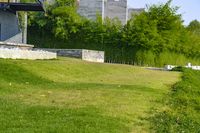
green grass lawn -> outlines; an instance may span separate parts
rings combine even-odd
[[[152,110],[160,110],[162,105],[161,101],[169,91],[169,88],[180,79],[180,73],[174,72],[168,72],[145,70],[147,69],[126,65],[102,64],[85,62],[77,59],[65,58],[60,58],[57,60],[38,60],[34,61],[26,60],[6,60],[0,59],[0,132],[7,133],[34,133],[36,132],[47,133],[127,133],[150,132],[150,123],[149,118],[151,115]]]

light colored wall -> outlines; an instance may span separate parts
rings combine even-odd
[[[43,50],[51,52],[57,53],[58,56],[62,56],[71,57],[79,58],[86,61],[97,62],[103,63],[104,61],[104,51],[87,50],[83,49],[35,49],[38,50]]]
[[[105,17],[112,18],[110,19],[117,18],[123,23],[121,24],[126,24],[127,20],[127,0],[107,0],[107,2],[105,2]]]
[[[82,52],[82,60],[93,62],[97,62],[102,63],[104,62],[104,52],[102,51],[86,50],[83,49]]]
[[[1,42],[0,40],[0,48],[13,49],[15,48],[23,50],[33,50],[31,49],[35,46],[33,45],[25,44],[17,43],[5,42]]]
[[[58,56],[63,56],[70,57],[81,58],[82,56],[82,49],[55,49],[41,48],[37,49],[39,48],[35,48],[35,50],[43,50],[55,53],[57,53]]]
[[[79,3],[78,13],[82,16],[83,16],[92,20],[96,20],[96,18],[97,12],[103,19],[104,14],[103,7],[104,9],[103,5],[104,5],[103,1],[105,0],[80,0]]]
[[[117,18],[123,23],[121,24],[126,24],[128,17],[128,11],[127,4],[127,0],[80,0],[78,1],[79,5],[78,12],[80,15],[92,20],[95,20],[96,18],[97,12],[104,20],[107,17],[113,19],[113,18]]]
[[[0,58],[18,59],[28,59],[32,60],[41,59],[55,59],[57,58],[57,54],[55,53],[48,52],[44,51],[36,51],[26,50],[14,49],[10,49],[0,48]]]
[[[4,41],[5,42],[19,43],[22,43],[22,39],[23,41],[22,37],[22,35],[23,37],[22,32],[19,33],[12,37]]]
[[[18,34],[19,32],[20,34],[20,30],[18,24],[18,20],[15,14],[3,11],[0,11],[0,16],[1,32],[1,37],[0,41],[4,41]]]
[[[107,17],[113,19],[113,18],[117,18],[123,23],[121,24],[126,24],[129,19],[131,18],[132,14],[136,14],[134,15],[140,14],[143,10],[144,12],[144,8],[128,8],[127,5],[127,0],[77,0],[79,6],[78,11],[78,12],[80,15],[90,19],[95,20],[96,18],[96,13],[99,12],[102,19],[105,19]]]

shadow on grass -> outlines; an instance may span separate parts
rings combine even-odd
[[[87,89],[94,88],[92,89],[99,88],[97,89],[104,88],[108,89],[113,88],[123,90],[131,90],[135,89],[139,90],[140,89],[146,91],[155,91],[151,88],[138,85],[128,85],[114,84],[96,83],[89,83],[73,82],[75,83],[67,82],[56,82],[49,80],[30,72],[19,65],[24,65],[22,64],[15,64],[14,62],[10,62],[5,60],[1,61],[0,59],[0,81],[2,80],[7,82],[9,83],[24,84],[28,84],[34,86],[44,86],[44,88],[51,89],[63,88],[70,89]]]
[[[35,84],[33,85],[38,84],[49,83],[50,81],[41,77],[38,76],[24,69],[18,65],[12,62],[12,63],[5,60],[1,60],[0,63],[0,80],[2,80],[12,83],[19,83],[26,84],[24,83]]]
[[[30,132],[28,133],[37,132],[45,132],[52,133],[50,132],[59,133],[84,133],[82,132],[89,133],[116,133],[129,132],[129,128],[126,125],[127,120],[124,120],[104,115],[102,115],[100,111],[94,107],[90,106],[82,108],[72,109],[63,109],[54,107],[34,106],[29,106],[25,105],[15,102],[11,102],[6,100],[0,99],[0,132],[8,133],[7,132],[23,133]]]

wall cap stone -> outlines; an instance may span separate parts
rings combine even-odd
[[[33,48],[35,46],[33,45],[27,44],[19,43],[5,42],[0,41],[0,46],[10,46],[23,47],[28,47]]]

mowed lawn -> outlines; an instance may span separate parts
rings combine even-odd
[[[166,95],[173,84],[180,80],[180,73],[174,72],[155,71],[147,70],[143,68],[125,65],[107,64],[91,63],[82,61],[77,59],[65,58],[60,58],[57,60],[38,60],[34,61],[26,60],[8,60],[0,59],[0,132],[5,133],[75,133],[126,133],[151,132],[150,123],[148,119],[152,114],[152,110],[160,110],[162,105],[161,101]]]

